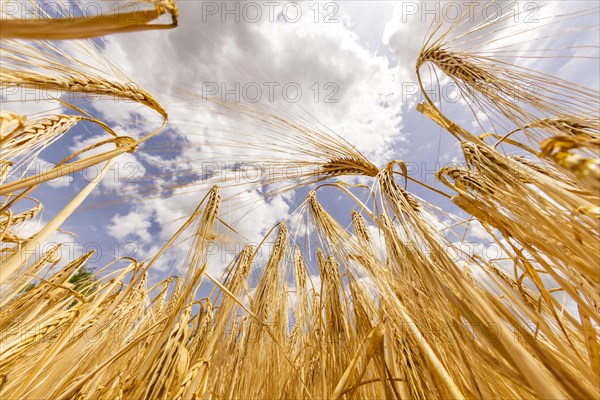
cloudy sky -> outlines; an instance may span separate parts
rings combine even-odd
[[[415,110],[415,105],[425,99],[418,91],[415,64],[428,30],[435,19],[450,22],[467,3],[345,1],[329,2],[211,2],[179,0],[180,20],[177,29],[112,35],[96,41],[99,52],[156,97],[170,111],[169,125],[160,135],[144,144],[136,153],[121,155],[98,189],[66,223],[63,230],[79,235],[61,234],[59,239],[72,243],[67,257],[96,249],[99,254],[91,260],[98,267],[120,256],[146,257],[162,245],[204,196],[206,187],[200,184],[204,163],[219,161],[218,154],[207,152],[209,145],[203,135],[213,138],[235,131],[238,138],[261,135],[261,125],[251,128],[231,116],[214,114],[202,95],[243,105],[266,107],[283,116],[342,137],[380,168],[392,160],[405,160],[413,177],[443,189],[434,179],[434,172],[445,164],[461,161],[458,142]],[[593,1],[563,3],[519,2],[501,12],[511,13],[514,30],[499,33],[506,45],[535,52],[538,45],[561,48],[583,43],[598,45],[598,11]],[[241,237],[254,243],[298,206],[307,190],[265,200],[256,186],[245,193],[253,211],[225,202],[222,209]],[[137,104],[111,99],[77,104],[110,125],[118,134],[139,137],[159,126],[162,118],[154,112]],[[95,125],[83,122],[41,154],[33,169],[40,169],[59,161],[66,155],[98,141],[103,132]],[[47,208],[40,221],[26,229],[34,232],[83,187],[94,170],[45,185],[36,192]],[[598,87],[598,73],[582,60],[544,59],[535,61],[535,68],[592,87]],[[477,134],[484,133],[456,91],[443,77],[440,83],[444,99],[453,119]],[[318,198],[333,215],[347,222],[352,206],[336,192],[324,190]],[[425,201],[461,215],[446,199],[411,183],[407,188]],[[25,114],[50,109],[56,105],[45,102],[5,103],[3,109]],[[590,9],[586,22],[597,29],[578,31],[569,20],[559,15]],[[154,279],[174,272],[176,251],[158,267]],[[228,161],[240,150],[219,148]],[[570,34],[544,38],[560,27]],[[588,53],[587,48],[569,50],[571,55]],[[525,56],[517,59],[527,67],[533,62]],[[232,255],[236,244],[220,251]],[[486,10],[490,19],[498,9],[494,7]]]

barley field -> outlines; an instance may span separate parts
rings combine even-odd
[[[291,2],[271,16],[265,3],[182,1],[154,0],[60,2],[2,0],[0,41],[2,106],[0,129],[0,399],[599,399],[600,393],[600,135],[599,49],[600,8],[593,2],[440,2],[436,19],[423,12],[424,2]],[[248,88],[294,86],[278,74],[301,62],[300,73],[312,85],[314,70],[335,75],[330,81],[304,90],[302,101],[262,101],[251,101]],[[135,253],[105,247],[103,230],[136,249]],[[387,50],[367,51],[366,31],[386,38]],[[232,92],[228,76],[253,78],[243,91]],[[296,7],[306,18],[295,26],[288,11]],[[103,244],[99,248],[80,245],[90,236]],[[367,29],[357,14],[372,22]],[[323,46],[339,53],[317,52]],[[381,28],[372,21],[390,20]]]

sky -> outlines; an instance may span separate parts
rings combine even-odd
[[[404,160],[412,177],[444,190],[433,173],[444,165],[461,162],[459,142],[415,110],[417,104],[425,99],[418,89],[415,65],[431,23],[439,20],[451,22],[457,10],[465,11],[465,2],[389,2],[367,1],[238,2],[179,0],[180,20],[177,29],[111,35],[97,41],[98,52],[158,99],[169,110],[169,123],[163,132],[140,147],[136,153],[120,155],[98,189],[44,246],[59,241],[70,243],[62,252],[65,259],[96,249],[90,264],[99,267],[124,255],[145,258],[157,251],[183,222],[207,192],[201,183],[202,172],[219,161],[203,134],[214,139],[235,131],[238,138],[260,138],[262,125],[254,128],[246,121],[214,113],[202,96],[254,107],[267,107],[278,114],[341,136],[381,169],[391,160]],[[598,45],[598,10],[592,1],[572,2],[519,2],[501,13],[511,13],[515,35],[502,33],[505,43],[523,51],[517,59],[521,66],[534,65],[527,57],[539,45],[560,48],[581,43]],[[296,209],[310,188],[267,199],[259,187],[245,190],[254,210],[239,208],[233,203],[223,202],[224,219],[233,224],[241,239],[215,250],[215,256],[225,261],[214,268],[222,268],[244,241],[257,243],[272,227]],[[161,122],[159,114],[138,104],[112,99],[85,102],[78,99],[76,104],[106,123],[118,134],[139,137],[157,128]],[[22,229],[33,234],[95,176],[97,169],[87,171],[41,186],[33,196],[44,201],[45,210],[39,219]],[[104,134],[99,127],[85,121],[42,152],[30,171],[45,169],[69,154],[97,142]],[[535,61],[535,68],[597,89],[600,74],[583,59],[544,59]],[[442,106],[451,112],[452,119],[479,135],[483,131],[450,82],[441,78]],[[346,224],[353,205],[336,191],[324,189],[317,195],[326,209]],[[445,198],[410,182],[407,188],[426,202],[465,218],[463,214]],[[151,273],[151,282],[177,272],[176,266],[185,252],[172,251]],[[29,114],[55,108],[57,104],[45,101],[21,103],[3,102],[3,110]],[[590,9],[586,22],[596,26],[596,30],[578,31],[569,21],[555,20],[561,14]],[[467,240],[484,243],[486,233],[474,226]],[[556,27],[563,27],[570,35],[545,38]],[[241,150],[219,148],[225,161]],[[590,49],[572,49],[571,54],[586,54]],[[224,198],[233,193],[231,189],[224,189]],[[490,19],[497,8],[487,9]],[[485,114],[478,115],[485,125]]]

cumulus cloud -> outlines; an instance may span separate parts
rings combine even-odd
[[[151,238],[149,231],[151,223],[149,220],[148,216],[136,211],[133,211],[125,215],[115,215],[111,220],[111,224],[108,228],[108,233],[112,236],[119,240],[134,239],[138,239],[143,242],[148,242]]]

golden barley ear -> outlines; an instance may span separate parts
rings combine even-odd
[[[548,20],[552,20],[559,27],[554,35],[566,37],[575,33],[566,27],[576,21],[585,20],[587,11],[580,10],[550,17],[545,11],[548,6],[536,5],[536,11],[546,15],[536,24],[527,24],[522,22],[523,14],[510,9],[517,3],[492,1],[486,4],[474,4],[453,23],[442,20],[433,23],[416,63],[416,70],[421,90],[430,106],[436,108],[426,89],[428,77],[438,86],[440,72],[451,79],[464,103],[480,126],[486,125],[476,114],[482,113],[500,136],[510,136],[519,131],[531,139],[540,140],[536,129],[551,133],[556,131],[585,133],[598,131],[598,117],[596,111],[600,104],[597,89],[583,86],[535,69],[526,61],[539,60],[540,65],[551,58],[568,57],[589,64],[589,68],[597,68],[597,62],[594,56],[574,55],[578,51],[576,47],[548,48],[543,40],[551,36],[535,36],[536,31],[543,31],[552,25]],[[499,18],[491,19],[485,16],[489,8],[501,9]],[[521,58],[521,46],[529,46],[537,48],[525,58]],[[578,43],[578,48],[589,48],[591,52],[597,51],[595,43]],[[515,43],[514,38],[523,35],[525,42]],[[596,29],[583,24],[581,31]]]
[[[111,81],[100,77],[96,77],[91,74],[74,70],[70,71],[66,70],[68,75],[64,77],[58,77],[39,73],[31,71],[22,71],[5,67],[0,68],[0,84],[9,87],[13,86],[29,88],[42,91],[53,91],[65,93],[87,93],[116,98],[126,99],[143,104],[158,112],[163,117],[167,118],[167,112],[154,97],[134,83]],[[13,53],[12,48],[2,48],[2,56],[7,57]]]

